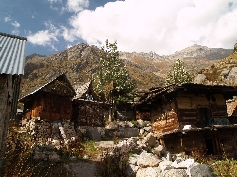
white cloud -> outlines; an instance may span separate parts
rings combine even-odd
[[[51,4],[54,3],[62,3],[62,0],[48,0]]]
[[[118,45],[118,49],[122,51],[127,51],[148,52],[153,51],[161,55],[166,54],[170,54],[194,44],[206,45],[209,47],[215,47],[232,48],[236,41],[237,21],[237,0],[184,0],[180,1],[172,0],[126,0],[122,1],[110,2],[101,7],[96,8],[94,11],[84,10],[72,16],[69,20],[71,28],[62,28],[65,40],[72,42],[80,38],[84,40],[89,44],[99,45],[108,39],[112,42],[117,39]],[[68,10],[76,12],[80,11],[82,6],[86,1],[80,0],[68,0]]]
[[[5,23],[6,22],[11,21],[11,17],[9,16],[8,16],[4,18]]]
[[[67,0],[66,10],[70,12],[74,12],[76,13],[83,10],[89,6],[89,0]]]
[[[56,43],[54,42],[58,42],[58,38],[60,35],[60,29],[57,29],[52,23],[48,21],[49,22],[45,22],[46,30],[42,30],[37,32],[34,34],[33,35],[30,31],[27,37],[27,38],[29,42],[35,45],[48,46],[52,48],[50,49],[57,51],[57,50],[54,44]]]
[[[20,32],[19,29],[16,28],[12,30],[12,34],[17,35],[19,35]]]
[[[12,23],[11,22],[12,26],[14,26],[16,28],[20,27],[20,24],[16,21]]]

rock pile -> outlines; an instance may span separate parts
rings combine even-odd
[[[60,160],[60,156],[53,150],[55,149],[53,145],[51,144],[47,144],[49,145],[40,146],[35,148],[34,153],[33,159],[38,160],[47,160],[56,162]]]
[[[156,140],[152,133],[148,133],[147,136],[142,139],[135,137],[129,138],[118,143],[115,147],[116,151],[113,154],[117,153],[119,148],[121,154],[131,152],[135,153],[129,156],[128,163],[126,170],[126,176],[147,177],[195,177],[200,176],[211,177],[215,176],[210,166],[203,164],[196,163],[193,158],[187,158],[183,157],[179,154],[171,154],[166,150],[164,146],[156,142]],[[153,146],[152,150],[150,149],[151,153],[147,151],[148,147]]]

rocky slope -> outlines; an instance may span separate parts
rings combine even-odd
[[[21,97],[31,92],[50,81],[59,75],[59,74],[66,73],[70,81],[75,88],[82,83],[89,81],[92,76],[99,68],[99,54],[100,50],[95,46],[91,46],[84,44],[78,44],[64,51],[47,56],[36,54],[32,54],[26,58],[25,74],[21,86]],[[130,74],[130,76],[136,80],[138,89],[144,89],[156,86],[162,86],[166,75],[171,66],[177,58],[183,59],[186,65],[187,69],[194,73],[198,72],[202,69],[212,65],[217,62],[222,58],[227,57],[233,51],[230,49],[213,49],[198,45],[194,45],[171,55],[161,56],[153,52],[147,53],[138,53],[134,52],[130,53],[126,52],[120,52],[120,57],[126,66]]]
[[[195,81],[195,82],[199,83],[210,84],[223,84],[233,86],[237,86],[237,51],[236,51],[229,56],[223,59],[207,68],[200,71],[198,75],[196,76]]]

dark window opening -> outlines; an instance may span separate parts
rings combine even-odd
[[[212,139],[205,139],[206,147],[206,151],[207,149],[206,153],[207,155],[211,155],[214,154],[214,150],[213,143]]]
[[[209,124],[209,112],[208,108],[198,108],[199,122],[200,120],[201,126],[208,126]]]

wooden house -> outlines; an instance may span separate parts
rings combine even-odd
[[[8,127],[9,119],[14,119],[16,115],[17,108],[17,104],[19,95],[20,84],[23,73],[24,75],[25,55],[25,48],[27,39],[22,37],[7,34],[3,33],[0,33],[0,101],[0,140],[0,162],[4,152]]]
[[[204,154],[221,155],[224,151],[231,156],[235,156],[237,148],[237,126],[233,122],[228,119],[226,100],[231,99],[233,95],[237,95],[237,87],[223,86],[214,86],[188,83],[190,84],[172,85],[162,88],[153,88],[146,92],[137,104],[136,107],[137,111],[145,109],[150,111],[152,125],[152,129],[154,133],[166,147],[170,152],[177,153],[184,152],[189,155],[196,152]]]
[[[65,74],[62,74],[56,78],[29,94],[19,100],[20,102],[24,103],[24,118],[31,119],[29,118],[40,117],[40,119],[45,120],[50,122],[61,121],[65,119],[70,120],[71,120],[72,114],[72,99],[76,94],[74,89],[71,85]]]
[[[105,117],[109,116],[108,114],[109,110],[108,112],[109,107],[107,103],[102,102],[94,91],[91,82],[89,82],[83,84],[76,89],[76,95],[74,99],[73,100],[73,112],[72,119],[74,122],[76,127],[77,126],[89,126],[100,127],[105,126]]]

